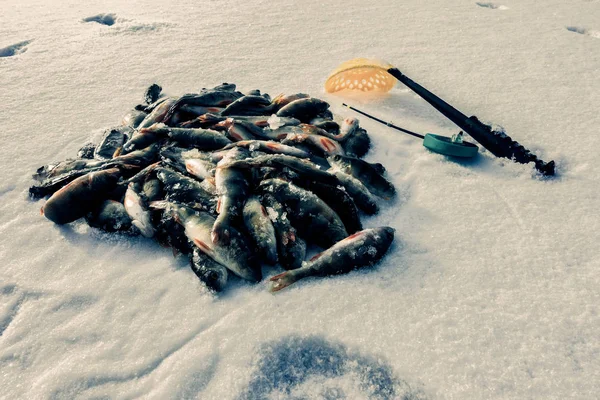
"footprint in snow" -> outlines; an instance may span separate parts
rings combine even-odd
[[[98,23],[102,25],[110,26],[114,25],[117,19],[116,14],[96,14],[98,15],[91,16],[83,19],[82,21],[85,22],[94,22]]]
[[[0,57],[10,57],[23,53],[27,50],[27,46],[34,40],[27,40],[2,48],[0,48]]]
[[[506,10],[510,8],[508,7],[503,5],[487,2],[489,3],[477,2],[476,3],[477,5],[484,8],[494,9],[501,10]]]
[[[164,29],[168,29],[174,25],[167,23],[154,22],[156,23],[137,23],[131,22],[121,24],[117,27],[112,28],[112,30],[101,34],[102,35],[122,35],[145,34],[154,33],[162,31]]]
[[[250,382],[237,400],[260,400],[268,398],[302,399],[309,398],[332,399],[343,399],[364,398],[385,400],[392,399],[418,400],[424,398],[422,391],[414,391],[404,382],[396,377],[390,365],[378,359],[349,350],[345,345],[316,336],[303,337],[291,335],[273,343],[264,344],[259,350],[260,357],[257,362]]]
[[[5,305],[0,313],[0,336],[1,338],[17,316],[23,304],[30,300],[36,300],[43,296],[45,293],[28,291],[20,288],[14,284],[7,284],[0,287],[0,303]]]
[[[568,31],[580,34],[591,37],[600,39],[600,31],[594,30],[590,30],[580,27],[570,26],[565,27]]]
[[[140,23],[119,17],[117,18],[116,14],[111,13],[109,14],[98,14],[83,19],[82,22],[94,22],[103,25],[112,27],[111,29],[104,32],[100,35],[115,35],[148,33],[160,31],[165,28],[171,27],[172,25],[168,23],[162,23],[158,22],[152,23]]]

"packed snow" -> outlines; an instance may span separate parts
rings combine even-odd
[[[595,399],[600,391],[599,167],[600,127],[600,2],[593,0],[502,0],[502,4],[465,1],[251,1],[161,2],[6,0],[0,14],[0,136],[0,376],[1,398],[42,398],[372,399]],[[377,267],[325,279],[306,279],[272,296],[263,282],[254,286],[238,280],[216,297],[196,279],[186,260],[144,238],[104,234],[79,222],[59,227],[39,215],[44,200],[33,202],[26,197],[32,173],[41,165],[75,156],[82,144],[100,139],[103,129],[118,124],[152,82],[160,84],[168,94],[177,95],[231,81],[243,92],[258,88],[271,94],[304,92],[328,100],[339,117],[358,116],[340,105],[344,101],[408,129],[451,136],[459,129],[400,83],[386,97],[363,101],[326,95],[322,89],[326,76],[342,62],[355,57],[382,58],[465,113],[503,126],[508,134],[543,159],[557,161],[557,177],[539,178],[532,166],[495,158],[483,148],[475,161],[455,162],[425,149],[420,141],[359,116],[374,144],[366,160],[382,163],[399,192],[396,201],[381,204],[380,214],[363,219],[365,227],[388,225],[397,230],[391,251]],[[113,25],[83,20],[111,15]],[[281,270],[264,268],[267,278]]]

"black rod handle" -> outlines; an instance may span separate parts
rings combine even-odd
[[[468,117],[437,96],[420,85],[413,81],[396,68],[391,68],[386,71],[412,90],[462,129],[493,154],[498,157],[508,158],[516,162],[526,164],[533,161],[537,170],[544,175],[551,176],[555,174],[555,163],[552,161],[546,163],[533,154],[523,146],[511,138],[503,132],[495,131],[489,126],[480,122],[476,116]]]

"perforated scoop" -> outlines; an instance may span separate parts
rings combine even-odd
[[[331,93],[339,92],[345,90],[368,92],[386,92],[392,89],[398,80],[391,75],[387,71],[392,65],[379,60],[363,58],[356,58],[343,63],[335,70],[330,74],[325,83],[325,88],[326,92]]]

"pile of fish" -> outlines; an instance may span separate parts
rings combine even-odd
[[[154,238],[161,244],[189,256],[192,270],[211,290],[222,291],[230,273],[255,283],[262,279],[261,264],[278,264],[287,271],[271,278],[270,291],[277,291],[304,277],[337,274],[373,264],[382,258],[393,241],[394,231],[390,226],[363,230],[359,213],[374,214],[378,212],[378,198],[388,200],[395,196],[395,188],[383,176],[385,169],[381,164],[371,164],[361,159],[370,149],[370,138],[354,117],[337,124],[325,101],[301,93],[273,98],[257,89],[243,95],[234,84],[225,83],[214,88],[178,97],[161,96],[162,88],[154,83],[144,94],[144,103],[135,107],[124,119],[122,125],[105,131],[99,144],[85,144],[78,152],[78,157],[40,167],[32,177],[41,182],[28,190],[32,200],[49,196],[42,209],[42,214],[58,225],[84,218],[90,226],[109,232],[122,231]],[[305,262],[307,244],[327,249]]]

